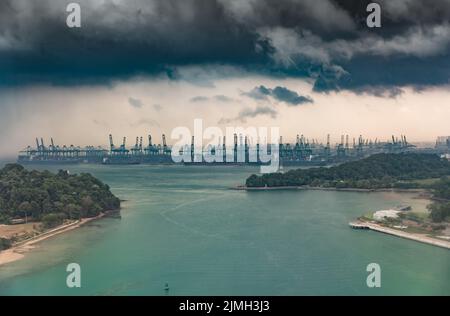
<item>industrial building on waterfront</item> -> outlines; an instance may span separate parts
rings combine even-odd
[[[68,146],[55,144],[52,138],[47,146],[42,138],[36,138],[35,146],[28,146],[18,154],[18,162],[23,163],[87,163],[110,164],[174,164],[172,157],[172,147],[167,144],[165,135],[163,133],[160,144],[155,144],[152,140],[152,136],[148,135],[146,144],[143,143],[143,137],[137,137],[133,146],[127,146],[127,140],[124,136],[118,145],[113,141],[113,136],[109,135],[109,149],[98,146],[90,146],[82,147],[72,145]],[[387,141],[365,139],[361,136],[350,139],[349,135],[342,135],[339,143],[332,144],[328,134],[326,143],[308,139],[301,135],[297,135],[295,143],[286,143],[281,136],[278,146],[279,160],[282,165],[323,165],[366,157],[378,153],[396,153],[419,150],[407,141],[406,136],[394,137]],[[235,134],[231,144],[227,143],[225,137],[215,146],[210,145],[200,149],[201,151],[223,155],[222,161],[228,164],[261,164],[260,153],[261,147],[259,143],[253,144],[248,137]],[[444,154],[449,152],[449,138],[439,138],[434,149],[428,149],[437,153]],[[194,137],[191,144],[186,144],[182,150],[190,153],[192,159],[183,163],[190,164],[201,164],[206,162],[194,158]],[[251,152],[256,152],[256,159],[251,159]],[[269,153],[271,147],[267,146]]]

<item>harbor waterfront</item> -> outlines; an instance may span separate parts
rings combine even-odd
[[[379,232],[399,237],[409,239],[443,248],[450,249],[450,242],[447,240],[432,238],[423,235],[413,234],[402,231],[398,229],[394,229],[382,226],[376,223],[357,221],[349,222],[349,226],[355,229],[368,229]]]
[[[122,219],[106,218],[91,222],[82,227],[41,242],[21,260],[0,266],[0,295],[57,295],[310,295],[450,295],[450,252],[446,249],[376,232],[350,229],[348,223],[367,211],[388,208],[402,204],[411,205],[414,210],[424,210],[429,201],[416,198],[416,194],[389,192],[359,192],[300,190],[270,190],[257,192],[229,189],[243,184],[248,175],[258,172],[258,167],[241,166],[127,165],[62,164],[58,165],[30,165],[26,167],[44,170],[68,169],[71,173],[88,172],[108,184],[115,195],[124,200],[122,207]],[[80,263],[82,274],[82,288],[72,290],[66,286],[66,266],[70,263]],[[368,288],[366,284],[368,263],[379,263],[382,273],[382,287],[374,289]],[[166,282],[170,290],[166,293]]]
[[[167,143],[165,134],[162,135],[162,144],[153,144],[152,135],[148,135],[148,143],[144,146],[143,137],[137,137],[134,146],[127,148],[125,136],[119,146],[115,145],[112,134],[109,135],[109,149],[90,145],[83,147],[71,145],[57,145],[51,137],[50,145],[46,145],[43,138],[36,138],[36,147],[28,146],[18,153],[18,162],[22,164],[74,164],[78,163],[111,164],[171,164],[175,163],[194,164],[209,164],[214,163],[237,165],[268,164],[267,158],[273,158],[272,154],[276,156],[280,163],[285,166],[320,166],[358,159],[378,153],[397,153],[415,151],[417,147],[407,141],[406,136],[401,135],[400,140],[393,135],[391,140],[384,142],[376,140],[365,139],[360,135],[357,142],[353,137],[353,146],[349,142],[349,135],[341,135],[341,142],[332,147],[329,134],[325,144],[313,139],[309,140],[302,135],[297,135],[295,143],[284,143],[281,135],[278,144],[252,144],[252,138],[247,135],[234,133],[232,142],[227,142],[226,137],[219,138],[219,144],[196,147],[194,135],[191,139],[191,144],[185,144],[172,151],[172,147]],[[444,146],[417,150],[439,154],[447,153],[450,147],[448,143]],[[272,152],[274,147],[279,150]],[[211,158],[205,161],[205,156]]]

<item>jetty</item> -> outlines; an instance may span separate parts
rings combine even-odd
[[[378,224],[372,222],[358,221],[353,222],[349,222],[349,226],[354,229],[371,230],[391,235],[420,242],[439,247],[450,249],[450,241],[438,239],[436,238],[421,234],[415,234],[387,227],[382,226]]]
[[[363,222],[350,222],[349,225],[351,228],[356,229],[363,229],[361,230],[367,229],[365,230],[370,229],[368,225],[367,225]]]

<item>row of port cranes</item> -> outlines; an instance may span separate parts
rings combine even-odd
[[[349,135],[341,135],[341,142],[334,145],[334,151],[330,143],[330,135],[327,135],[327,141],[326,146],[314,139],[310,140],[301,135],[297,135],[295,144],[288,143],[284,143],[282,137],[280,137],[279,146],[280,156],[285,158],[300,159],[305,159],[315,155],[324,156],[330,156],[334,154],[337,156],[358,156],[370,154],[377,152],[400,152],[416,147],[407,142],[406,136],[401,135],[400,139],[392,136],[392,142],[381,142],[376,139],[373,141],[369,139],[364,139],[361,134],[358,139],[353,138],[353,142],[351,147],[349,141]],[[118,148],[114,144],[112,136],[110,134],[110,154],[115,155],[171,155],[172,148],[167,145],[165,136],[163,133],[162,138],[163,144],[154,145],[152,142],[152,136],[148,134],[148,146],[143,147],[143,137],[136,137],[135,145],[129,149],[126,148],[126,137],[123,138],[123,142]],[[250,137],[234,134],[233,145],[227,147],[226,137],[215,146],[209,145],[203,148],[203,152],[214,152],[220,149],[224,152],[228,150],[237,151],[243,148],[247,153],[253,148],[260,148],[259,141],[254,145]],[[187,144],[180,149],[180,153],[188,151],[194,154],[195,138],[192,136],[191,144]],[[270,146],[268,146],[268,152],[270,153]]]
[[[167,144],[165,134],[162,135],[162,144],[153,144],[151,135],[148,135],[148,146],[143,147],[143,137],[136,137],[136,141],[134,146],[129,149],[126,146],[126,137],[123,137],[122,145],[121,143],[120,146],[115,146],[112,135],[110,133],[109,137],[110,147],[109,155],[116,156],[126,156],[133,155],[131,156],[146,155],[152,156],[159,155],[171,155],[171,148]]]
[[[126,145],[126,137],[123,137],[122,142],[119,146],[114,145],[113,137],[110,133],[109,137],[110,147],[109,153],[103,158],[102,163],[107,164],[129,164],[152,163],[172,163],[171,152],[171,148],[167,144],[165,134],[162,134],[162,144],[153,144],[151,134],[148,135],[148,144],[144,149],[143,144],[143,137],[136,137],[135,145],[128,149]]]
[[[435,148],[438,150],[443,153],[449,154],[450,152],[450,136],[439,136],[436,141]]]
[[[381,142],[377,139],[374,140],[366,139],[361,135],[357,138],[353,138],[351,144],[350,143],[349,135],[341,135],[341,139],[340,143],[336,144],[335,149],[336,154],[335,156],[337,160],[347,157],[364,157],[379,153],[399,153],[411,150],[416,147],[408,142],[405,135],[401,135],[400,139],[393,135],[391,141]],[[331,156],[330,149],[330,137],[328,134],[327,140],[327,144],[324,150],[327,157]]]
[[[167,144],[165,135],[162,134],[162,144],[153,144],[151,135],[148,135],[148,142],[146,146],[143,145],[143,137],[136,137],[135,145],[128,148],[126,144],[127,138],[123,136],[121,145],[115,145],[112,135],[109,135],[110,148],[108,150],[98,146],[75,147],[74,145],[55,145],[52,138],[50,146],[46,146],[43,139],[36,139],[36,148],[29,146],[19,153],[19,162],[71,162],[135,164],[140,163],[172,163],[171,154],[172,148]],[[353,138],[351,143],[348,135],[342,135],[340,143],[331,145],[330,135],[327,135],[327,142],[324,144],[315,139],[308,139],[301,135],[297,135],[295,143],[284,142],[281,136],[279,142],[279,154],[281,162],[290,163],[315,162],[331,163],[359,158],[382,152],[398,153],[411,150],[415,147],[407,142],[405,135],[398,138],[393,136],[391,141],[382,142],[375,140],[365,139],[361,136]],[[209,145],[201,149],[202,154],[206,152],[215,155],[220,150],[224,160],[230,162],[230,154],[233,162],[251,162],[250,153],[256,152],[257,157],[255,162],[259,162],[260,140],[254,141],[246,136],[234,134],[232,146],[228,146],[225,136],[216,146]],[[191,153],[191,161],[202,162],[194,157],[195,147],[194,137],[192,137],[191,144],[187,144],[179,151]],[[271,155],[271,146],[267,147],[267,154]]]
[[[83,147],[71,145],[55,145],[53,138],[52,137],[48,146],[45,144],[43,138],[36,138],[36,147],[28,146],[19,153],[19,161],[28,160],[57,161],[77,161],[83,159],[87,159],[93,162],[96,161],[101,161],[104,156],[108,154],[108,151],[99,146],[89,146]]]
[[[120,162],[128,162],[132,163],[139,160],[134,159],[138,156],[154,157],[156,161],[170,161],[170,147],[167,145],[164,133],[162,136],[162,144],[153,145],[151,135],[148,135],[149,145],[143,149],[142,138],[136,138],[136,143],[132,148],[127,148],[126,143],[126,137],[123,138],[123,142],[118,146],[114,145],[112,135],[109,135],[110,145],[109,150],[99,146],[87,146],[83,147],[71,145],[55,145],[52,137],[49,145],[46,145],[43,138],[36,138],[36,147],[28,146],[19,153],[18,162],[75,162],[98,163],[106,163],[115,161]]]

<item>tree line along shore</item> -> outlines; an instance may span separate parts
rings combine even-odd
[[[405,153],[399,154],[377,154],[357,161],[347,162],[336,166],[305,169],[297,169],[288,171],[284,173],[276,173],[260,175],[252,175],[246,179],[245,190],[297,188],[348,190],[365,191],[394,190],[427,190],[431,195],[432,202],[428,207],[430,211],[430,217],[433,222],[444,222],[450,219],[450,161],[433,154]]]
[[[11,247],[17,243],[43,233],[61,225],[80,221],[87,218],[95,218],[104,213],[120,209],[121,200],[111,193],[109,186],[91,175],[86,173],[72,175],[68,171],[60,170],[56,174],[46,171],[28,170],[18,164],[9,164],[0,170],[0,223],[6,232],[11,229],[12,233],[4,235],[0,234],[0,251]],[[14,226],[21,226],[24,233],[20,235],[14,234]]]

